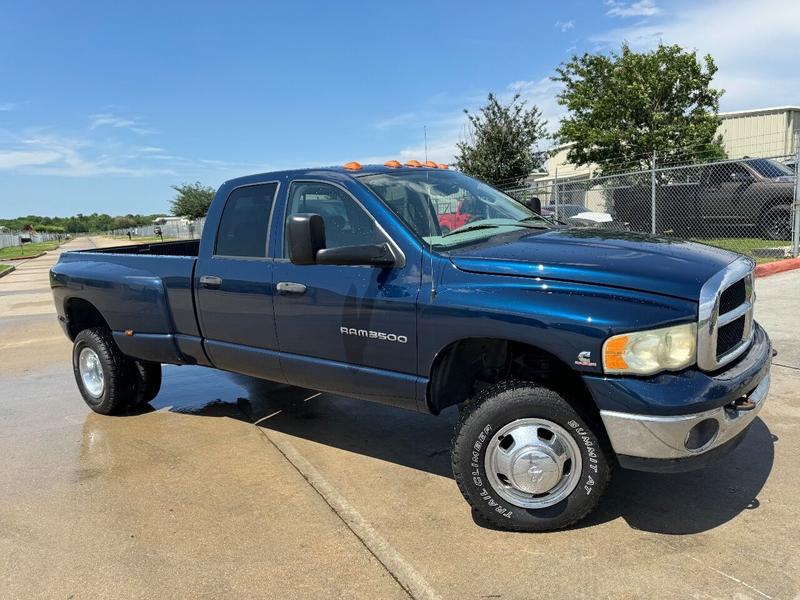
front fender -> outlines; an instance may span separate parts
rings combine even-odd
[[[452,343],[465,338],[491,338],[525,343],[550,353],[581,374],[602,374],[601,353],[603,343],[609,336],[630,331],[655,328],[697,320],[697,303],[687,300],[639,291],[562,281],[461,272],[453,268],[445,269],[434,301],[421,307],[419,317],[419,373],[429,376],[437,354]]]

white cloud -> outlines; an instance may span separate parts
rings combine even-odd
[[[661,9],[656,4],[653,0],[641,0],[631,3],[619,2],[615,0],[607,0],[606,3],[610,8],[606,14],[610,16],[626,18],[631,17],[653,16],[661,13]]]
[[[17,150],[12,150],[8,151],[0,150],[0,169],[5,170],[10,170],[17,169],[21,167],[36,165],[43,165],[56,162],[63,157],[56,151],[38,150],[31,151]]]
[[[549,76],[536,80],[521,80],[509,84],[508,90],[513,93],[519,93],[522,98],[527,101],[528,105],[535,105],[542,111],[542,116],[547,122],[547,130],[552,133],[559,127],[559,120],[565,113],[564,108],[559,105],[556,98],[562,87],[560,83],[551,80]]]
[[[382,130],[405,126],[419,119],[421,117],[417,113],[407,112],[388,117],[377,121],[374,125],[375,129]]]
[[[562,21],[555,21],[554,27],[562,32],[566,32],[570,30],[574,29],[575,25],[574,20]]]
[[[154,146],[147,146],[143,147],[140,147],[133,149],[142,153],[153,154],[158,153],[162,153],[165,151],[163,148]]]
[[[797,32],[796,22],[800,21],[800,3],[777,0],[763,0],[758,3],[738,2],[734,0],[717,0],[710,2],[685,4],[672,14],[665,14],[653,22],[641,22],[628,27],[617,28],[590,38],[603,49],[616,48],[625,40],[636,50],[652,49],[660,42],[680,45],[713,57],[719,69],[713,84],[727,90],[721,101],[722,110],[736,110],[798,103],[800,96],[800,74],[796,67],[800,59],[800,46],[796,44]]]
[[[19,108],[19,104],[14,102],[0,102],[0,112],[5,112],[17,110]]]
[[[123,117],[112,113],[98,113],[90,116],[91,121],[89,129],[94,130],[100,127],[109,127],[128,130],[139,135],[146,135],[158,132],[143,125],[140,119]]]
[[[15,132],[0,129],[0,171],[13,171],[24,174],[70,177],[97,177],[106,176],[143,177],[166,176],[189,179],[208,177],[221,179],[262,167],[255,163],[237,163],[212,159],[187,157],[167,153],[164,148],[157,146],[133,146],[117,140],[109,140],[96,136],[90,126],[89,134],[83,137],[64,136],[49,128],[38,127]]]

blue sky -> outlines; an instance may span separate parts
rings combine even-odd
[[[553,130],[562,111],[553,99],[559,88],[548,79],[555,67],[574,53],[615,49],[624,40],[643,50],[663,40],[714,54],[721,69],[716,83],[727,90],[722,103],[723,111],[800,103],[800,52],[795,28],[800,19],[800,3],[769,0],[759,3],[718,0],[703,3],[667,0],[552,2],[328,2],[276,2],[3,3],[0,29],[0,219],[28,214],[64,215],[97,212],[112,214],[166,212],[173,193],[169,185],[197,180],[213,186],[238,175],[283,168],[422,157],[423,125],[427,125],[430,158],[451,163],[456,142],[464,132],[463,108],[476,108],[492,90],[505,98],[518,91],[542,109]]]

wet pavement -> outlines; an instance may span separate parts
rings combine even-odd
[[[655,475],[618,471],[596,514],[572,529],[548,534],[513,534],[495,531],[473,518],[450,474],[449,448],[455,410],[433,417],[202,368],[165,366],[163,389],[150,408],[127,416],[105,417],[89,412],[77,391],[70,367],[70,344],[40,302],[47,269],[33,261],[0,281],[0,538],[0,597],[93,597],[452,598],[611,597],[794,598],[800,591],[800,526],[795,491],[800,483],[798,428],[800,369],[792,354],[793,335],[775,336],[780,353],[768,402],[741,445],[723,462],[703,471],[678,475]],[[799,324],[796,310],[773,295],[800,284],[800,277],[788,273],[757,281],[767,329]],[[29,285],[29,307],[14,305]]]

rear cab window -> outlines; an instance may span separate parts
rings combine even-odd
[[[214,256],[249,258],[266,258],[269,221],[278,185],[276,182],[244,186],[232,191],[227,200],[220,221],[215,244]]]

